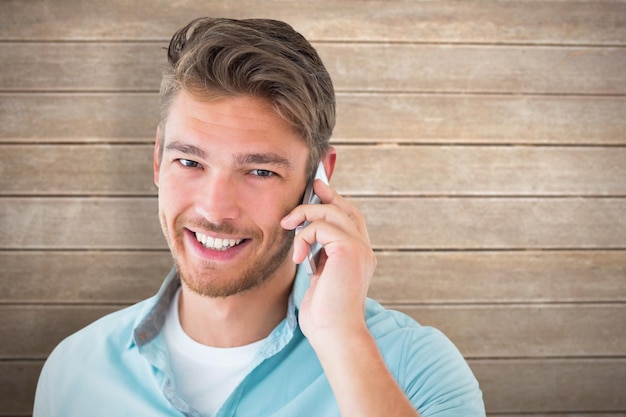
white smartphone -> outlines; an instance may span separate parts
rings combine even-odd
[[[314,176],[309,182],[306,189],[302,203],[303,204],[320,204],[321,202],[318,196],[314,193],[313,186],[315,179],[320,179],[327,185],[328,181],[323,164],[322,165],[321,161]],[[323,246],[317,242],[314,242],[310,247],[309,253],[303,262],[306,272],[310,275],[315,274],[317,267],[317,263],[319,258],[319,254]],[[306,227],[310,223],[306,221],[296,227],[295,233],[298,234],[302,228]]]

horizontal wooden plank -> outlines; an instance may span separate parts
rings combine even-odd
[[[74,306],[70,307],[58,306],[23,306],[15,305],[13,306],[0,306],[0,316],[2,340],[11,340],[12,344],[6,344],[1,347],[2,351],[0,358],[7,359],[45,358],[59,342],[68,336],[103,316],[122,307],[102,306]]]
[[[383,94],[345,94],[338,96],[337,121],[334,137],[340,140],[350,140],[383,142],[392,140],[400,142],[429,142],[434,141],[467,143],[519,143],[624,144],[625,140],[623,133],[626,129],[626,100],[622,97],[564,97],[502,96]]]
[[[364,213],[375,247],[381,249],[478,249],[589,248],[625,248],[626,220],[623,215],[626,210],[626,199],[541,199],[521,198],[517,199],[499,198],[485,199],[479,198],[389,199],[352,199]]]
[[[434,2],[394,1],[300,1],[297,7],[285,7],[284,1],[266,1],[261,4],[253,0],[230,2],[199,0],[173,4],[160,2],[158,7],[148,0],[129,2],[117,0],[104,3],[68,0],[50,5],[43,0],[25,2],[18,0],[3,0],[0,21],[0,40],[54,40],[63,39],[86,40],[90,39],[141,40],[168,39],[178,27],[197,16],[256,17],[269,17],[287,21],[309,38],[316,40],[375,40],[433,42],[522,43],[623,44],[626,37],[626,7],[622,1],[577,1],[489,2],[488,8],[480,0],[459,2],[451,1]]]
[[[625,417],[625,414],[623,412],[609,413],[599,412],[601,413],[591,412],[583,412],[579,413],[575,412],[555,413],[550,412],[546,413],[541,412],[537,413],[518,412],[512,413],[492,413],[488,412],[486,417]]]
[[[626,249],[626,198],[552,198],[546,199],[524,198],[352,198],[353,203],[362,210],[366,218],[375,249],[569,249]],[[0,249],[165,249],[165,244],[157,218],[157,203],[155,198],[29,198],[7,197],[0,199],[0,231]]]
[[[318,49],[332,76],[337,89],[355,91],[373,91],[497,93],[556,94],[623,94],[626,90],[626,79],[622,71],[626,64],[626,48],[599,48],[484,46],[415,45],[339,44],[322,44]]]
[[[93,249],[163,249],[167,248],[159,223],[156,198],[80,198],[76,199],[54,198],[33,199],[9,198],[0,200],[0,225],[4,232],[0,237],[0,248]]]
[[[319,43],[315,45],[327,66],[337,91],[382,91],[471,93],[594,94],[626,94],[626,80],[622,70],[626,65],[626,48],[606,48],[507,46],[450,46],[411,44],[353,44]],[[0,43],[0,52],[4,58],[0,63],[0,90],[11,91],[138,91],[158,91],[162,67],[166,58],[163,42],[139,43],[86,43],[80,42],[34,43]]]
[[[510,196],[599,195],[626,195],[626,148],[469,146],[339,146],[338,151],[338,164],[332,180],[333,186],[344,195],[395,195],[440,196],[468,195],[483,196],[506,195]]]
[[[539,359],[525,360],[486,360],[470,361],[470,365],[481,385],[487,410],[492,413],[548,413],[551,417],[553,413],[584,413],[619,412],[624,413],[626,409],[626,398],[623,394],[623,382],[626,378],[626,358],[614,359],[580,359],[576,360],[564,359],[543,360]]]
[[[623,417],[626,415],[622,412],[610,413],[599,412],[601,413],[590,412],[592,413],[586,412],[579,413],[575,412],[555,413],[550,412],[548,413],[538,412],[540,413],[528,413],[524,412],[520,413],[519,412],[511,413],[491,413],[487,412],[487,417]]]
[[[625,97],[529,96],[490,95],[339,93],[337,99],[337,124],[334,135],[334,141],[382,143],[386,142],[419,143],[427,142],[480,143],[579,144],[626,144],[626,101]],[[4,122],[0,127],[0,141],[138,141],[153,142],[158,118],[157,94],[147,93],[64,93],[34,94],[0,93],[0,117]]]
[[[22,94],[0,93],[0,118],[8,122],[4,127],[0,127],[0,138],[11,141],[23,139],[32,139],[43,138],[47,140],[70,141],[78,139],[82,142],[95,140],[116,141],[141,140],[147,142],[154,142],[156,127],[159,121],[158,98],[156,94],[139,93],[127,94],[89,94],[75,93],[43,94]]]
[[[174,264],[168,250],[145,252],[88,252],[78,251],[64,252],[52,251],[0,252],[0,303],[59,303],[130,304],[151,296],[156,293],[166,275]]]
[[[100,195],[142,195],[155,196],[157,192],[153,178],[153,162],[154,144],[122,145],[96,144],[92,145],[0,145],[0,194],[27,195],[39,194],[50,195],[72,195],[77,194]]]
[[[43,361],[0,361],[0,403],[0,416],[9,416],[13,417],[22,416],[31,416],[33,411],[34,398],[38,379],[43,365]]]
[[[377,252],[378,267],[369,292],[370,296],[385,304],[500,303],[561,303],[626,302],[626,288],[623,281],[626,276],[626,251],[529,251],[511,252],[497,251],[490,252]],[[163,278],[173,265],[168,250],[150,252],[18,251],[0,252],[0,303],[132,303],[155,294]]]
[[[426,196],[441,195],[574,196],[597,196],[626,195],[626,148],[574,147],[449,146],[352,146],[337,146],[339,162],[332,180],[333,185],[343,195],[403,195]],[[153,183],[153,145],[40,145],[0,145],[0,195],[156,195],[156,188]]]
[[[441,330],[453,340],[464,356],[474,358],[549,357],[609,357],[626,356],[626,304],[542,305],[497,305],[447,306],[399,306],[395,308],[408,314],[423,325],[430,325]]]
[[[0,359],[30,359],[34,358],[43,359],[52,351],[55,346],[68,336],[107,314],[122,308],[123,306],[55,306],[27,305],[1,305],[0,310],[0,328],[1,340],[11,340],[11,343],[0,346]]]
[[[370,288],[370,296],[386,304],[435,303],[519,303],[568,302],[626,302],[626,251],[535,251],[499,252],[387,252],[377,253],[378,267]]]
[[[400,306],[394,308],[409,315],[422,324],[435,327],[443,331],[458,347],[465,357],[475,358],[562,357],[611,357],[626,356],[626,329],[623,324],[626,317],[626,304],[568,304],[556,305],[544,304],[542,305]],[[121,306],[35,305],[0,305],[0,339],[12,341],[0,347],[0,359],[44,358],[61,340],[107,313],[117,310]]]
[[[161,73],[167,58],[167,42],[139,42],[115,43],[99,42],[95,43],[73,42],[49,43],[32,42],[34,43],[0,43],[0,51],[7,59],[0,62],[0,90],[9,91],[68,91],[72,90],[85,91],[142,91],[158,92],[161,79]]]
[[[622,394],[623,382],[626,377],[626,359],[553,360],[524,360],[473,360],[469,362],[479,381],[484,395],[487,412],[490,417],[503,417],[513,412],[518,417],[622,417],[626,408],[626,401]],[[4,399],[0,404],[0,415],[26,416],[31,414],[36,384],[42,365],[42,361],[0,361],[0,397]],[[581,410],[574,413],[570,410]],[[564,381],[572,381],[565,385]]]

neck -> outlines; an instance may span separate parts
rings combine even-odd
[[[259,286],[229,297],[217,298],[206,297],[193,291],[183,283],[181,290],[179,302],[179,319],[184,330],[189,336],[200,343],[215,347],[233,347],[246,345],[266,338],[277,325],[286,317],[289,296],[291,292],[295,270],[295,266],[290,274],[284,274],[280,277],[276,276],[269,279]]]

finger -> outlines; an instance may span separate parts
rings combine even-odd
[[[338,226],[346,224],[346,220],[350,220],[354,225],[358,231],[369,239],[365,218],[359,210],[330,187],[321,181],[316,181],[314,186],[316,193],[322,202],[321,209],[319,205],[302,205],[298,206],[281,221],[282,227],[291,231],[304,221],[310,222],[322,219]]]
[[[319,196],[322,203],[332,205],[338,207],[355,225],[358,231],[369,240],[369,235],[367,229],[367,225],[364,216],[360,210],[329,186],[321,181],[316,181],[314,185],[314,189],[317,195]]]
[[[339,230],[344,234],[354,237],[362,238],[363,234],[349,215],[338,207],[330,204],[323,204],[319,205],[303,205],[296,208],[287,216],[281,222],[281,226],[288,230],[294,229],[307,221],[305,229],[309,229],[314,225],[318,227],[323,224],[327,224]],[[318,240],[320,243],[325,244],[325,242]]]
[[[311,245],[317,242],[324,248],[327,255],[329,256],[338,250],[344,255],[365,247],[369,249],[370,245],[359,233],[352,229],[352,233],[347,233],[345,229],[324,221],[314,221],[303,228],[298,232],[294,239],[294,260],[301,262],[308,252]]]

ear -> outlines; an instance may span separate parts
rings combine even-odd
[[[160,142],[159,138],[161,137],[160,133],[160,129],[158,126],[155,141],[153,160],[153,165],[154,173],[153,171],[154,178],[154,182],[158,189],[159,183],[159,179],[160,159],[159,155],[160,151]]]
[[[330,146],[325,156],[322,160],[327,177],[330,180],[334,171],[337,156],[336,149],[332,146]]]

